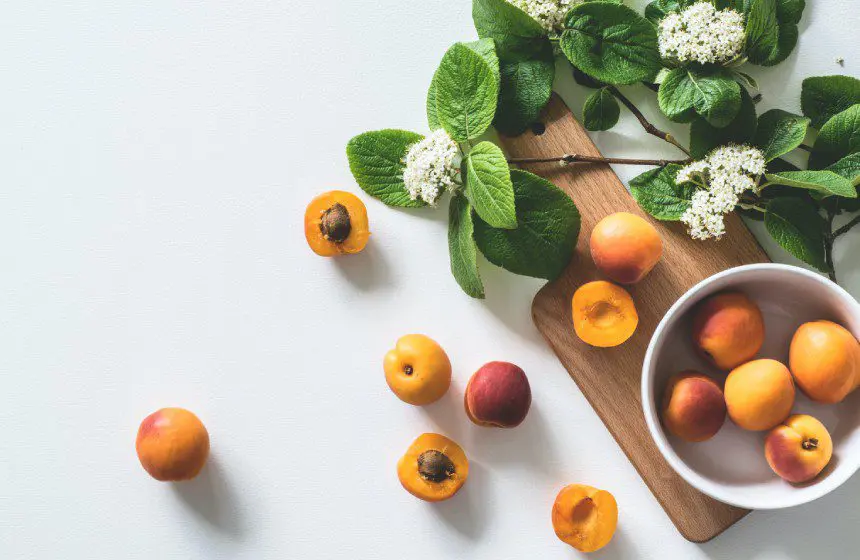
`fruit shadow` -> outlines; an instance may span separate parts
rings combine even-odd
[[[608,560],[636,558],[640,557],[640,553],[633,544],[633,542],[628,536],[620,522],[610,542],[600,550],[587,554],[589,559]],[[570,556],[572,558],[582,559],[584,554],[572,549]]]
[[[341,276],[362,292],[371,292],[389,285],[392,277],[391,269],[379,245],[371,241],[362,252],[354,255],[347,255],[331,259]]]
[[[541,280],[518,276],[493,265],[481,256],[479,264],[482,278],[486,288],[486,298],[483,305],[513,333],[534,344],[546,347],[546,343],[534,323],[532,316],[532,302],[536,293],[546,282]]]
[[[210,457],[205,467],[196,478],[192,480],[173,484],[172,487],[181,504],[195,516],[221,533],[236,538],[241,538],[245,532],[246,525],[242,516],[236,505],[236,494],[219,463],[215,457]]]
[[[468,480],[454,497],[445,501],[426,505],[433,513],[437,517],[459,534],[472,541],[476,541],[480,539],[489,523],[490,508],[486,505],[493,503],[492,488],[489,471],[479,462],[470,459]]]
[[[860,513],[860,502],[856,497],[860,492],[860,477],[854,476],[837,490],[811,503],[787,509],[770,511],[755,511],[720,536],[709,542],[699,545],[710,559],[742,560],[767,556],[804,559],[813,558],[818,560],[856,558],[860,543],[860,532],[856,528]]]

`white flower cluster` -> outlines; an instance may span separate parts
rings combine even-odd
[[[567,13],[580,0],[508,0],[508,2],[528,14],[550,33],[560,33],[563,29],[565,17]]]
[[[460,152],[458,145],[442,128],[435,131],[425,138],[411,146],[404,160],[405,164],[403,179],[407,191],[412,200],[420,199],[429,204],[434,205],[445,190],[454,191],[457,186],[454,179],[458,171]]]
[[[743,50],[746,38],[745,31],[744,16],[733,9],[717,11],[713,4],[704,1],[696,3],[679,13],[671,13],[660,22],[658,35],[660,53],[663,58],[680,62],[719,63],[727,62],[739,55]]]
[[[675,180],[678,185],[685,183],[693,183],[702,188],[694,193],[691,205],[681,217],[681,221],[688,226],[691,237],[697,239],[720,238],[725,232],[724,215],[733,211],[738,203],[740,195],[747,191],[758,189],[758,180],[765,171],[766,162],[763,154],[759,149],[748,146],[727,145],[714,150],[705,159],[694,162],[682,168],[678,173]]]

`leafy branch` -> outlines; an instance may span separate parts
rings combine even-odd
[[[542,158],[508,158],[508,163],[516,165],[550,163],[560,163],[564,164],[587,163],[624,164],[630,165],[665,166],[672,164],[685,164],[691,160],[642,159],[593,156],[578,154],[566,154],[558,157]]]

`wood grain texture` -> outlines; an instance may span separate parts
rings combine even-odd
[[[658,450],[648,431],[642,411],[640,389],[641,369],[648,342],[658,322],[678,297],[700,280],[731,267],[770,260],[740,219],[734,216],[727,220],[727,235],[720,241],[693,241],[680,224],[658,222],[645,215],[612,170],[604,164],[579,164],[563,167],[556,163],[528,165],[523,167],[547,178],[570,195],[582,214],[582,229],[574,258],[563,275],[540,290],[533,303],[533,320],[576,383],[683,536],[694,543],[710,540],[746,515],[748,511],[723,504],[700,493],[675,474]],[[587,282],[602,278],[591,260],[588,244],[591,231],[599,219],[620,210],[644,216],[655,225],[664,240],[664,253],[661,261],[645,280],[629,289],[636,303],[640,319],[639,327],[631,339],[617,348],[603,349],[590,347],[577,338],[572,327],[570,303],[575,289]],[[550,157],[574,153],[590,155],[600,155],[584,128],[578,123],[562,100],[555,96],[544,113],[545,132],[539,136],[530,131],[518,137],[500,139],[510,157]]]

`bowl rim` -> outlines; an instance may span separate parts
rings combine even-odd
[[[758,263],[730,268],[704,279],[685,292],[669,309],[660,320],[649,342],[643,362],[641,381],[641,397],[644,416],[652,439],[662,455],[676,473],[697,490],[723,503],[747,509],[772,510],[796,506],[816,500],[842,485],[847,480],[860,468],[860,453],[856,456],[853,466],[849,464],[814,486],[806,487],[812,491],[792,494],[788,492],[785,499],[779,500],[770,499],[765,504],[754,500],[733,499],[713,490],[721,488],[721,484],[711,482],[688,466],[674,450],[662,428],[651,389],[654,383],[653,367],[657,346],[667,329],[678,317],[678,310],[712,284],[724,278],[753,271],[767,270],[784,272],[801,276],[819,283],[846,302],[851,314],[860,316],[860,303],[843,288],[822,275],[796,266],[778,263]]]

